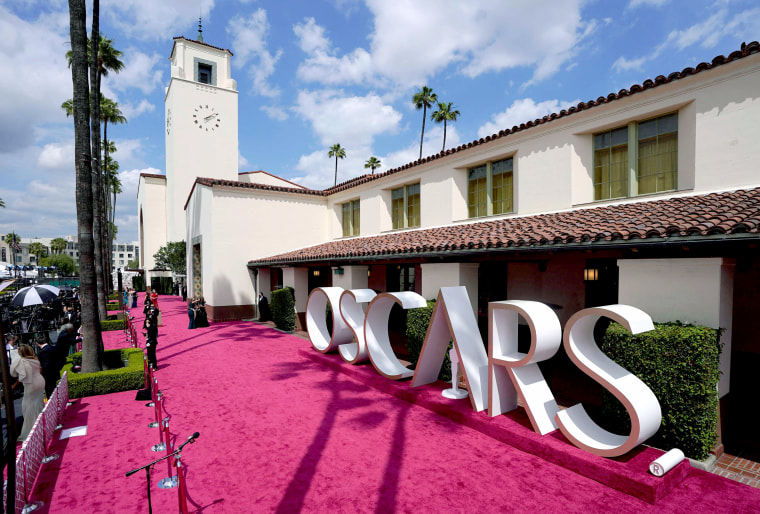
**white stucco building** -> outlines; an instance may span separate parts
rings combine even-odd
[[[511,299],[539,300],[554,306],[562,322],[584,307],[620,302],[637,306],[657,320],[694,322],[725,329],[720,393],[722,414],[734,427],[757,426],[756,414],[740,413],[760,361],[760,343],[754,323],[760,316],[755,298],[760,284],[760,45],[755,41],[734,52],[579,105],[377,175],[365,175],[322,191],[307,189],[263,172],[237,174],[237,91],[229,72],[231,52],[177,37],[172,52],[172,77],[166,95],[167,137],[167,174],[141,176],[139,202],[141,262],[150,270],[153,253],[168,240],[187,240],[190,294],[204,295],[212,321],[254,317],[256,295],[286,285],[295,287],[297,312],[304,315],[308,294],[314,287],[331,285],[385,291],[414,290],[432,300],[441,286],[466,284],[473,308],[484,327],[488,301]],[[748,437],[740,428],[733,428],[736,440]]]

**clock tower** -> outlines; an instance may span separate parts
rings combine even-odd
[[[196,178],[203,177],[236,181],[238,177],[238,94],[235,80],[231,78],[231,51],[206,44],[199,35],[199,41],[189,40],[183,37],[175,37],[170,59],[171,63],[171,78],[165,94],[166,204],[166,231],[167,243],[186,239],[185,205]]]

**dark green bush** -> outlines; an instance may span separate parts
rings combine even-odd
[[[679,448],[689,457],[700,460],[707,458],[717,438],[719,361],[721,346],[719,341],[721,331],[701,326],[685,325],[677,323],[655,324],[655,330],[634,336],[617,323],[611,324],[603,339],[602,350],[616,362],[645,382],[659,400],[662,412],[662,425],[657,433],[647,443],[664,450]],[[605,391],[602,408],[613,432],[628,433],[630,429],[630,420],[623,407],[612,394]]]
[[[158,294],[171,295],[172,293],[173,281],[173,277],[153,277],[151,280],[151,289],[155,289]]]
[[[69,398],[78,398],[131,390],[141,389],[144,385],[143,351],[138,348],[126,348],[119,350],[108,350],[104,352],[104,370],[96,373],[77,373],[73,371],[74,366],[80,367],[82,358],[81,352],[71,355],[64,366],[62,371],[68,371]],[[123,360],[129,360],[128,366],[123,367]]]
[[[114,300],[118,302],[118,298],[119,296],[118,292],[115,292],[108,295],[107,299],[109,302]]]
[[[132,286],[135,290],[136,291],[145,291],[145,284],[144,277],[142,276],[136,276],[132,278]]]
[[[104,320],[100,322],[101,326],[101,331],[105,331],[124,330],[124,320]]]
[[[406,344],[413,367],[415,367],[419,357],[436,302],[435,299],[427,302],[427,307],[407,310],[407,317],[406,330],[407,342]],[[439,380],[451,382],[451,362],[447,351],[441,369],[438,376]],[[453,348],[450,341],[449,349]]]
[[[271,308],[272,318],[277,328],[284,331],[294,331],[295,327],[295,309],[294,290],[291,286],[271,292]]]

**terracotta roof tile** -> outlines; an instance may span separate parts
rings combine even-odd
[[[677,237],[697,240],[711,235],[726,234],[756,234],[760,240],[760,188],[630,203],[529,216],[505,218],[441,227],[337,240],[273,256],[250,261],[249,265],[277,265],[350,259],[366,259],[377,256],[399,256],[422,257],[430,253],[450,251],[479,252],[493,248],[532,248],[543,247],[547,250],[574,243],[615,242],[621,244],[632,243],[638,239],[663,239]]]

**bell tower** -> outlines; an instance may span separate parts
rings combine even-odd
[[[197,41],[175,36],[170,58],[171,66],[171,78],[165,93],[166,206],[167,243],[186,239],[185,205],[196,178],[202,177],[237,181],[238,177],[238,94],[236,81],[231,78],[231,60],[232,54],[229,50],[215,47],[204,42],[199,22],[199,32]]]

